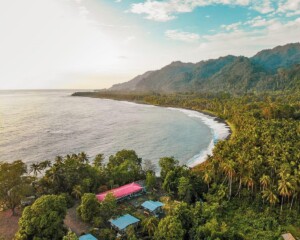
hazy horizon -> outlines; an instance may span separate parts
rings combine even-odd
[[[235,55],[252,56],[260,50],[299,41],[300,37],[300,0],[282,0],[278,1],[268,0],[166,0],[162,1],[152,0],[117,0],[113,1],[105,0],[31,0],[25,1],[14,0],[0,2],[0,30],[2,34],[0,41],[1,54],[0,59],[0,90],[31,89],[99,89],[108,88],[114,84],[130,80],[136,76],[150,70],[157,70],[174,61],[191,62],[193,63],[230,54]]]

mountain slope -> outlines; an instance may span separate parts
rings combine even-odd
[[[199,62],[195,64],[191,63],[173,62],[159,70],[146,72],[145,74],[140,75],[128,82],[115,85],[109,90],[126,91],[138,91],[147,92],[151,91],[158,92],[166,92],[211,91],[209,92],[223,91],[237,93],[252,91],[262,91],[288,89],[292,89],[299,88],[299,75],[300,67],[296,64],[300,64],[300,43],[294,43],[276,47],[272,49],[261,51],[251,58],[243,57],[236,57],[231,55],[215,59]]]
[[[261,65],[267,70],[273,72],[277,70],[279,68],[286,68],[299,63],[300,55],[300,44],[298,43],[291,43],[293,44],[288,44],[284,46],[280,46],[273,48],[275,49],[264,50],[258,53],[253,57],[252,56],[251,60]]]

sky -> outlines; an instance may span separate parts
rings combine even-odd
[[[253,56],[257,52],[263,49],[300,41],[300,0],[25,0],[1,0],[0,8],[0,89],[94,89],[107,88],[114,84],[127,81],[138,75],[150,70],[159,69],[173,61],[192,62],[216,58],[230,54],[235,55]]]

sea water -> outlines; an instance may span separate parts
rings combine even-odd
[[[73,90],[39,90],[27,91],[0,91],[0,161],[7,161],[22,160],[28,163],[54,159],[58,155],[64,155],[84,151],[92,158],[99,153],[103,153],[107,159],[111,155],[122,149],[134,149],[143,160],[150,160],[157,165],[160,157],[173,156],[183,164],[193,166],[205,160],[206,156],[211,153],[215,140],[225,139],[229,133],[228,127],[223,123],[218,122],[214,118],[198,112],[182,109],[158,107],[127,102],[83,97],[71,97]]]

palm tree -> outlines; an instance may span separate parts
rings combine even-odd
[[[86,153],[84,152],[80,152],[77,157],[78,157],[78,160],[83,163],[88,163],[88,157]]]
[[[267,175],[263,174],[260,179],[261,180],[259,180],[262,187],[262,193],[264,192],[267,187],[268,189],[269,184],[270,186],[271,178]],[[263,198],[263,205],[264,203],[264,196]]]
[[[76,185],[73,187],[72,194],[76,199],[79,199],[82,195],[82,187],[80,185]]]
[[[63,158],[60,156],[56,156],[55,158],[55,162],[58,166],[59,165],[63,162]]]
[[[277,198],[276,194],[275,194],[271,191],[273,190],[267,189],[263,191],[263,198],[267,199],[269,201],[270,205],[274,205],[278,202],[278,198]]]
[[[246,185],[248,190],[251,188],[252,190],[252,194],[253,192],[254,185],[254,181],[253,179],[250,175],[246,175],[243,179],[243,180]]]
[[[207,185],[209,190],[211,179],[212,181],[212,173],[209,169],[207,172],[206,170],[203,176],[203,180]]]
[[[30,172],[33,172],[34,175],[37,176],[39,172],[40,173],[41,172],[40,165],[41,164],[35,163],[34,163],[30,165]]]
[[[262,191],[264,191],[266,187],[267,188],[270,184],[271,180],[269,176],[264,174],[263,174],[261,178],[260,179],[260,183],[262,187]]]
[[[221,166],[223,171],[227,177],[228,178],[229,190],[229,200],[231,197],[232,189],[232,185],[233,177],[235,174],[235,168],[234,170],[235,164],[233,160],[227,160],[229,161],[224,161]]]
[[[47,160],[44,161],[39,163],[40,169],[43,170],[47,168],[47,167],[51,167],[51,161]]]
[[[149,237],[150,236],[153,236],[155,232],[159,222],[157,218],[153,216],[147,218],[143,221],[142,225],[143,223],[143,230],[148,232]]]
[[[280,173],[281,179],[278,180],[278,189],[279,193],[281,196],[281,212],[282,210],[284,199],[286,197],[290,197],[292,194],[293,189],[294,191],[294,186],[292,184],[293,179],[290,179],[290,175],[288,174],[286,174]]]

